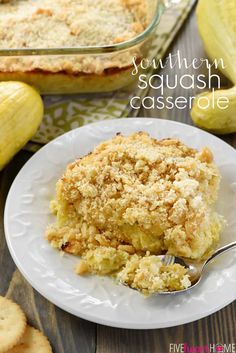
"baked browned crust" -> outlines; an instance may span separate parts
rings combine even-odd
[[[56,247],[75,254],[81,255],[88,250],[100,246],[105,246],[117,248],[121,245],[131,245],[136,253],[149,251],[156,254],[168,251],[175,255],[193,258],[201,258],[204,254],[215,246],[218,240],[222,222],[220,217],[212,210],[212,205],[216,200],[220,178],[218,170],[213,161],[212,153],[206,148],[199,152],[188,147],[178,140],[174,139],[157,140],[142,132],[125,137],[120,135],[99,145],[92,153],[69,165],[64,175],[57,183],[57,196],[53,204],[58,220],[56,224],[48,229],[47,236],[50,242]]]
[[[44,0],[36,2],[31,0],[14,0],[0,5],[0,49],[43,48],[68,48],[111,45],[126,41],[135,37],[144,30],[148,22],[147,5],[146,0],[100,0],[90,1],[84,0],[77,2],[73,0]],[[124,52],[102,55],[74,55],[17,57],[0,57],[0,72],[33,72],[38,71],[54,73],[74,73],[101,74],[110,69],[126,67],[132,63],[133,56],[139,54],[139,48],[134,48]]]

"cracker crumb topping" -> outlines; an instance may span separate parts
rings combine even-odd
[[[123,252],[130,256],[145,256],[148,250],[151,255],[166,252],[175,255],[195,259],[200,259],[207,255],[217,244],[223,223],[222,217],[213,211],[213,205],[216,201],[220,178],[219,172],[213,160],[213,155],[208,148],[198,151],[187,146],[177,139],[169,139],[157,140],[150,137],[147,133],[139,132],[126,137],[120,134],[112,139],[102,143],[86,156],[77,160],[68,166],[64,174],[57,184],[56,197],[52,204],[52,208],[57,215],[57,223],[49,227],[47,231],[47,237],[53,246],[73,254],[86,256],[100,247],[113,249],[115,253]]]
[[[9,1],[1,1],[0,12],[0,48],[6,49],[37,48],[69,48],[112,45],[132,39],[145,30],[150,21],[147,0],[139,0],[135,1],[127,0],[44,0],[39,1],[29,0],[13,0]],[[13,58],[2,58],[0,62],[0,71],[5,72],[13,72],[44,71],[53,73],[58,72],[74,73],[101,74],[109,68],[116,68],[129,67],[132,63],[133,56],[138,55],[137,48],[129,51],[102,56],[91,55],[31,57]]]

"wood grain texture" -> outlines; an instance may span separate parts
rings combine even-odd
[[[36,292],[17,270],[8,251],[4,236],[3,223],[3,211],[8,190],[16,174],[31,155],[26,152],[20,152],[0,176],[0,291],[0,295],[6,295],[20,304],[26,313],[30,324],[44,331],[49,338],[55,353],[169,353],[169,344],[186,342],[190,345],[202,345],[212,343],[234,343],[236,335],[236,301],[215,314],[203,319],[189,324],[167,329],[145,331],[116,329],[94,324],[75,317],[57,308]],[[171,50],[174,54],[179,48],[184,56],[191,58],[205,56],[196,29],[196,22],[193,14],[182,29]],[[140,111],[139,116],[167,118],[192,124],[188,109],[180,111],[176,110],[170,111],[161,110],[149,111]],[[224,137],[224,140],[236,147],[236,139],[234,135]],[[187,93],[180,89],[175,92],[176,96]],[[197,94],[189,90],[188,95]],[[157,96],[158,92],[149,93]],[[169,95],[167,88],[164,94]],[[229,84],[225,80],[225,85]],[[174,70],[171,75],[175,74]]]
[[[112,328],[107,328],[103,326],[98,326],[97,353],[170,353],[170,343],[182,343],[186,342],[190,346],[195,346],[218,343],[222,343],[229,344],[235,342],[236,332],[236,305],[232,304],[217,313],[206,318],[192,323],[172,328],[146,331],[134,330],[119,330]]]

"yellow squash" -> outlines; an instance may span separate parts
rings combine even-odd
[[[199,127],[212,132],[216,134],[226,134],[236,132],[236,87],[226,90],[217,90],[214,94],[211,92],[206,92],[201,94],[195,99],[191,114],[194,121]],[[217,108],[217,102],[220,97],[227,97],[229,102],[228,108],[224,109]],[[200,108],[198,104],[199,100],[203,97],[208,98],[209,102],[209,107],[206,109]]]
[[[199,32],[203,41],[205,49],[209,58],[213,60],[217,59],[218,63],[223,58],[225,68],[219,67],[225,76],[229,78],[232,83],[236,86],[236,0],[199,0],[197,10],[197,17]],[[196,98],[191,114],[193,121],[200,127],[220,134],[236,132],[236,87],[228,90],[220,90],[214,93],[210,92],[204,95],[210,100],[210,107],[207,109],[202,109],[197,103],[202,96],[201,95]],[[229,104],[228,108],[222,110],[213,102],[220,97],[225,97],[229,99]]]
[[[33,136],[36,132],[42,120],[43,114],[43,103],[39,94],[35,89],[24,83],[20,82],[1,82],[0,85],[0,171],[10,160]]]

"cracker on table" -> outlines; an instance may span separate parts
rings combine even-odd
[[[6,352],[9,353],[52,353],[52,349],[48,340],[46,336],[41,332],[33,327],[27,326],[25,332],[25,333],[16,346]]]
[[[0,296],[0,353],[3,353],[12,348],[21,338],[24,334],[26,327],[26,318],[24,313],[19,305],[4,297]]]

